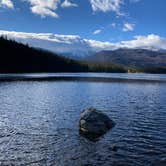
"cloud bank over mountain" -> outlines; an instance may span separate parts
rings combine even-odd
[[[118,42],[114,43],[110,42],[104,42],[93,40],[88,39],[84,39],[79,36],[73,35],[61,35],[49,33],[28,33],[24,32],[6,31],[0,30],[0,36],[7,36],[7,38],[16,40],[17,41],[31,46],[40,48],[48,50],[54,52],[62,54],[65,54],[73,56],[86,56],[92,54],[93,52],[97,52],[103,50],[114,50],[120,48],[140,48],[154,50],[166,49],[166,38],[164,38],[154,34],[150,34],[146,36],[136,36],[131,40]]]

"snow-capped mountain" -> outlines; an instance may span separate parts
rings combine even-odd
[[[135,49],[135,48],[153,50],[166,50],[166,38],[161,38],[160,36],[152,34],[145,36],[135,36],[133,40],[127,41],[123,41],[115,43],[109,42],[104,42],[93,40],[88,39],[84,39],[79,36],[75,35],[61,35],[49,33],[28,33],[22,32],[8,31],[4,31],[0,30],[0,36],[5,36],[9,39],[12,39],[25,44],[35,47],[48,50],[57,53],[65,55],[71,57],[78,57],[76,58],[84,57],[88,56],[100,51],[105,50],[115,50],[120,48],[124,48]]]

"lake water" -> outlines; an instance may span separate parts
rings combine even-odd
[[[139,165],[154,166],[166,165],[166,83],[154,82],[123,82],[119,81],[113,82],[89,82],[60,80],[62,81],[48,81],[20,81],[0,82],[0,165],[21,165],[44,166],[98,166],[102,165],[106,166],[115,165],[135,166]],[[89,107],[94,107],[101,110],[112,118],[115,122],[116,126],[96,142],[92,142],[79,135],[78,128],[79,117],[82,110]],[[104,77],[109,77],[137,79],[166,79],[166,75],[132,74],[104,74]],[[119,151],[113,151],[111,146],[117,146]],[[97,77],[103,77],[103,74],[97,74]],[[79,76],[81,76],[85,74],[73,74]],[[92,74],[86,74],[90,76],[96,76]],[[40,78],[40,73],[36,75]],[[60,76],[66,74],[57,74]]]

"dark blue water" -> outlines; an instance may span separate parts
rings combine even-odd
[[[46,81],[42,82],[36,81],[17,81],[13,82],[0,82],[0,165],[26,165],[43,166],[47,165],[64,166],[77,166],[90,165],[94,166],[101,165],[107,166],[112,165],[127,165],[135,166],[139,165],[154,166],[166,165],[166,84],[154,83],[123,83],[119,82],[113,83],[65,81]],[[112,118],[116,122],[116,126],[97,142],[91,142],[80,136],[78,130],[78,124],[80,113],[83,109],[92,106],[101,110]],[[118,151],[111,151],[114,145],[118,147]]]

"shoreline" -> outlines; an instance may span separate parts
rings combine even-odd
[[[155,79],[137,78],[124,78],[106,77],[88,76],[39,76],[41,77],[37,76],[2,76],[0,78],[0,82],[4,82],[19,81],[71,81],[88,82],[104,82],[108,83],[115,82],[132,83],[166,83],[166,80],[164,79]]]

